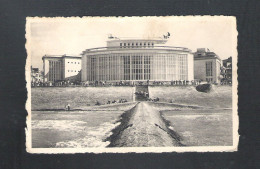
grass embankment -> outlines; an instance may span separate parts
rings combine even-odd
[[[90,87],[76,87],[78,88],[70,87],[57,87],[49,88],[43,87],[41,88],[32,88],[31,93],[32,106],[32,110],[41,109],[64,109],[66,104],[70,104],[71,109],[76,109],[80,107],[94,106],[98,100],[101,104],[105,104],[109,101],[117,100],[121,99],[125,99],[129,102],[133,101],[133,87],[104,87],[100,88]]]
[[[195,88],[194,86],[172,86],[168,87],[164,86],[159,86],[161,87],[149,87],[149,94],[151,98],[159,97],[160,101],[164,102],[168,102],[172,101],[174,103],[179,104],[192,105],[209,107],[218,108],[232,108],[232,87],[230,86],[213,86],[212,91],[208,93],[198,92]]]

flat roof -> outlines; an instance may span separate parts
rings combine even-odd
[[[215,56],[204,56],[198,57],[194,57],[194,60],[200,60],[213,59],[217,59],[221,61],[221,60],[217,55]]]
[[[142,47],[141,48],[133,47],[135,48],[129,47],[124,47],[126,48],[122,47],[123,48],[117,47],[106,47],[92,48],[84,50],[82,53],[83,54],[90,52],[97,52],[101,51],[103,52],[108,51],[112,51],[119,50],[117,51],[132,50],[152,50],[150,51],[159,50],[169,50],[180,51],[187,52],[191,53],[191,50],[187,48],[181,47],[165,46],[156,46],[152,47],[144,47],[146,48]]]
[[[137,38],[118,38],[116,39],[111,39],[107,40],[108,42],[115,41],[167,41],[167,39],[159,38],[143,38],[145,39]]]
[[[70,58],[77,59],[81,59],[81,56],[77,56],[65,55],[44,55],[42,58],[42,59],[47,58]]]

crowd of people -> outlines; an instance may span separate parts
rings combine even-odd
[[[61,87],[76,86],[81,86],[81,83],[78,81],[72,81],[74,82],[67,80],[68,81],[63,80],[62,81],[50,82],[31,82],[31,87]]]
[[[186,80],[164,81],[152,81],[146,80],[148,81],[121,81],[115,82],[99,81],[89,82],[91,81],[83,82],[76,81],[76,82],[67,81],[47,82],[33,82],[31,83],[31,87],[65,87],[74,86],[93,87],[100,87],[119,86],[136,86],[140,85],[159,86],[184,86],[191,85],[196,86],[201,84],[202,82],[202,80],[194,80],[190,81]],[[232,83],[233,82],[227,81],[221,81],[220,85],[231,85]]]
[[[194,85],[198,85],[203,81],[199,80],[191,80],[193,81],[184,80],[166,81],[152,81],[146,80],[148,81],[124,81],[112,82],[102,81],[88,82],[90,81],[85,82],[81,82],[81,86],[86,86],[84,87],[91,86],[134,86],[141,85],[158,86],[173,86],[173,85],[177,86]]]
[[[134,94],[139,95],[145,97],[149,97],[149,93],[144,91],[137,91],[139,92],[135,92]]]
[[[155,102],[159,101],[159,98],[158,97],[154,98],[150,98],[149,95],[149,93],[145,91],[137,91],[139,92],[135,92],[134,94],[140,96],[144,98],[148,101],[152,101]]]
[[[221,80],[220,84],[223,85],[232,85],[232,81],[230,80]]]
[[[125,99],[121,99],[117,100],[113,100],[113,101],[108,100],[106,104],[113,104],[120,103],[124,103],[129,102]],[[67,111],[71,111],[72,110],[70,104],[69,103],[65,105],[65,110]],[[96,106],[105,105],[103,104],[97,100],[95,104],[95,106]]]
[[[125,99],[121,99],[117,100],[113,100],[113,101],[108,100],[106,104],[113,104],[120,103],[124,103],[129,102]],[[103,104],[98,101],[96,101],[95,105],[100,106],[98,105],[102,105]]]
[[[159,101],[159,98],[157,97],[155,98],[149,98],[147,99],[148,101],[157,102]]]

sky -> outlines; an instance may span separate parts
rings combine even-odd
[[[183,16],[179,17],[175,16],[169,16],[167,17],[85,17],[81,18],[77,17],[73,18],[27,18],[26,29],[27,46],[26,46],[28,55],[31,59],[31,66],[42,69],[42,56],[46,55],[74,55],[78,56],[85,50],[89,48],[105,47],[109,34],[121,38],[148,38],[161,37],[169,31],[171,35],[165,46],[185,47],[191,49],[193,53],[198,48],[207,48],[211,51],[216,53],[221,59],[225,59],[236,54],[237,39],[236,22],[234,17],[220,16]]]

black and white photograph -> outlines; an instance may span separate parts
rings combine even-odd
[[[28,96],[26,107],[28,113],[26,133],[26,148],[29,153],[107,153],[123,153],[134,152],[138,153],[185,152],[210,152],[237,151],[239,137],[237,107],[238,98],[237,91],[237,41],[236,18],[232,16],[148,16],[140,17],[26,17],[26,42],[25,47],[27,52],[26,69],[26,76]]]

